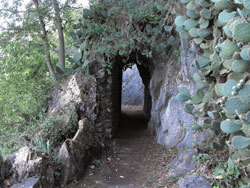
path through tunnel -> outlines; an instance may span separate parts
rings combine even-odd
[[[147,128],[147,124],[150,119],[151,107],[151,97],[149,88],[150,78],[150,59],[149,59],[142,55],[137,53],[132,53],[126,62],[121,56],[116,57],[115,62],[113,66],[112,73],[112,96],[113,118],[112,124],[114,129],[114,134],[120,135],[122,133],[127,132],[136,133],[141,130],[145,130]],[[124,78],[125,71],[136,71],[137,68],[140,79],[136,79],[132,78],[136,74],[127,75],[128,79],[132,80],[129,87],[125,88],[123,84],[127,84]],[[140,81],[141,79],[143,87],[137,87],[135,86],[141,83],[135,83]],[[123,96],[130,97],[129,101],[125,101],[128,99]],[[142,94],[139,93],[142,88],[143,90]],[[133,97],[137,97],[138,98],[133,101]],[[133,67],[133,70],[129,69]]]

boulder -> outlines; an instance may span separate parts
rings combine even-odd
[[[190,125],[194,122],[196,122],[195,118],[191,115],[185,112],[183,103],[179,102],[175,98],[178,92],[178,88],[181,86],[185,86],[189,91],[192,95],[196,90],[195,84],[192,78],[193,74],[196,70],[191,64],[195,59],[197,51],[193,44],[182,40],[181,43],[181,62],[178,62],[177,57],[170,51],[170,55],[163,57],[160,60],[159,57],[154,60],[155,67],[150,84],[150,90],[152,98],[152,102],[151,119],[149,124],[151,128],[156,134],[158,143],[163,144],[167,146],[167,148],[172,148],[177,147],[179,150],[187,146],[191,147],[195,147],[195,144],[204,141],[210,137],[209,132],[205,130],[196,132],[191,130]],[[198,120],[202,122],[202,119]]]
[[[91,151],[95,149],[95,152],[98,152],[98,144],[96,136],[95,138],[94,126],[91,122],[86,119],[84,119],[79,121],[79,126],[78,130],[73,139],[66,139],[66,141],[65,141],[60,149],[58,156],[58,160],[62,163],[62,180],[60,181],[62,185],[65,185],[71,182],[75,179],[79,179],[83,174],[85,170],[88,165],[89,159],[91,155]]]
[[[193,156],[196,152],[197,154],[197,149],[191,149],[184,151],[178,154],[175,158],[170,164],[170,169],[168,173],[168,176],[175,176],[173,177],[183,176],[185,175],[192,170],[196,168],[196,164],[193,158]]]
[[[26,181],[27,178],[35,176],[39,178],[39,180],[41,187],[46,187],[50,188],[54,187],[54,175],[53,170],[50,165],[49,158],[46,154],[40,151],[36,151],[31,149],[27,147],[23,147],[15,153],[14,152],[13,162],[11,170],[11,177],[10,177],[4,181],[5,185],[10,186],[16,183],[22,182]]]
[[[97,104],[96,83],[96,79],[92,76],[85,76],[83,70],[78,71],[70,77],[69,77],[67,81],[63,82],[61,86],[57,90],[54,95],[55,95],[51,101],[48,109],[47,118],[43,123],[42,127],[46,127],[36,135],[40,138],[37,138],[46,142],[50,139],[52,147],[60,147],[66,138],[72,138],[76,132],[78,128],[78,121],[82,118],[86,118],[93,122],[96,120],[98,111]]]
[[[122,89],[122,104],[125,105],[143,105],[144,95],[144,86],[138,70],[136,65],[134,65],[130,68],[126,69],[127,70],[123,72]]]
[[[196,175],[189,175],[187,176],[186,176],[178,181],[179,187],[180,188],[198,188],[196,187],[203,188],[212,188],[212,186],[210,184],[204,177]]]
[[[48,116],[65,114],[64,113],[65,109],[69,108],[73,106],[75,107],[78,113],[81,117],[85,117],[93,121],[96,120],[98,111],[97,104],[96,85],[96,81],[95,77],[91,76],[85,76],[83,71],[79,70],[66,81],[60,88],[61,89],[57,89],[55,96],[50,103],[50,105],[48,109]]]

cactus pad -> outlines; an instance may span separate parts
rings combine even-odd
[[[186,20],[186,18],[182,16],[178,16],[176,17],[174,22],[176,26],[181,27]]]
[[[232,140],[232,144],[235,148],[240,149],[242,149],[248,147],[250,144],[250,138],[249,138],[242,136],[235,136]]]
[[[247,103],[239,97],[237,96],[238,97],[233,97],[227,100],[225,104],[225,108],[228,113],[232,114],[236,114],[236,110],[238,114],[246,113],[249,109],[249,104]]]
[[[224,59],[231,59],[232,56],[235,51],[239,49],[238,48],[237,44],[236,44],[233,42],[229,40],[224,41],[222,44],[219,45],[221,49],[220,54],[220,56]]]
[[[244,46],[241,51],[240,55],[242,59],[249,61],[250,61],[250,46]]]
[[[229,133],[228,134],[237,132],[241,130],[242,124],[240,120],[225,120],[221,122],[220,126],[221,130],[225,133]]]
[[[247,62],[243,60],[235,60],[232,65],[232,70],[237,73],[241,73],[246,71],[248,66],[248,62]]]
[[[232,35],[233,39],[237,40],[235,41],[244,42],[250,42],[250,23],[249,23],[244,20],[240,21],[234,21],[232,24]]]
[[[184,29],[188,31],[193,28],[197,26],[199,24],[198,21],[191,19],[186,20],[183,24],[184,26]]]

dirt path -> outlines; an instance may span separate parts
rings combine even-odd
[[[67,188],[165,188],[169,187],[173,188],[176,187],[176,180],[167,177],[167,172],[170,162],[176,154],[176,150],[168,150],[164,147],[157,144],[154,137],[145,129],[145,121],[133,112],[133,116],[126,114],[122,120],[122,126],[116,138],[108,142],[108,146],[101,158],[93,161],[95,165],[91,165],[82,179],[71,184]]]

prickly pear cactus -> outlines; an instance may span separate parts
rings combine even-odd
[[[184,108],[186,112],[193,114],[196,118],[201,117],[205,118],[206,125],[210,122],[211,126],[205,126],[194,123],[191,125],[191,129],[196,130],[207,128],[213,130],[217,138],[220,136],[231,134],[239,136],[234,136],[230,145],[239,150],[242,160],[249,158],[250,148],[250,0],[192,0],[184,2],[188,12],[186,16],[178,16],[175,21],[176,28],[182,27],[182,31],[185,31],[185,38],[192,39],[194,43],[200,47],[200,54],[192,66],[196,66],[198,71],[193,75],[193,79],[196,83],[197,92],[192,96],[188,93],[184,93],[183,87],[175,99],[186,103]],[[201,13],[198,16],[197,12]]]

